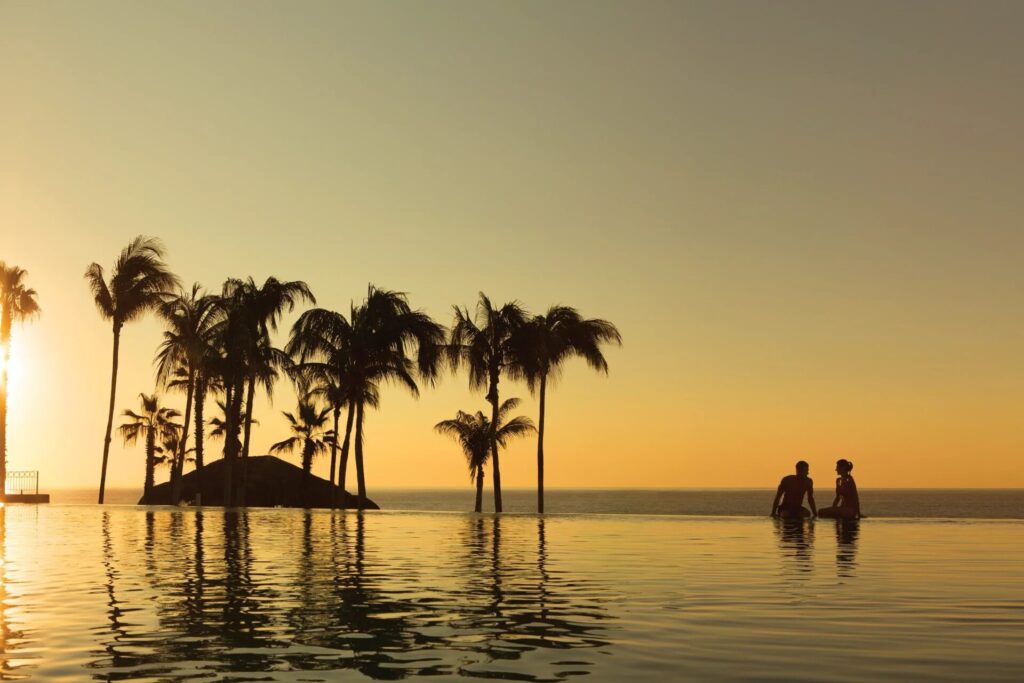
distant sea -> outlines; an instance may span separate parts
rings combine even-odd
[[[546,492],[546,512],[551,513],[576,514],[625,514],[715,516],[767,516],[775,490],[736,489],[551,489]],[[861,489],[862,510],[867,517],[1007,519],[1024,519],[1024,489]],[[474,491],[467,487],[463,489],[370,489],[369,496],[385,510],[463,512],[472,510]],[[526,513],[535,512],[536,492],[531,489],[504,489],[503,494],[505,512]],[[51,502],[58,504],[91,504],[96,502],[96,489],[51,490]],[[142,492],[136,489],[107,489],[106,503],[135,505]],[[820,507],[831,504],[832,490],[818,492],[817,502]],[[491,491],[485,491],[485,511],[493,510],[493,497]]]

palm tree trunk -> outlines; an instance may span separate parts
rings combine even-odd
[[[482,467],[478,467],[476,473],[476,484],[475,511],[477,513],[482,513],[482,505],[484,482],[484,472]]]
[[[98,496],[98,504],[104,504],[105,485],[115,406],[120,336],[120,325],[115,322],[113,328],[113,351],[111,385],[107,424],[105,433],[101,472],[101,478]]]
[[[0,348],[2,348],[2,357],[0,357],[0,502],[4,502],[6,498],[7,444],[8,372],[10,355],[11,331],[13,317],[11,306],[7,304],[0,313]]]
[[[342,499],[342,503],[341,507],[345,508],[345,490],[350,440],[351,433],[353,428],[354,414],[354,409],[353,404],[349,401],[347,413],[346,430],[341,450],[340,461],[338,465],[339,469],[338,476],[338,485]]]
[[[187,445],[188,428],[191,417],[192,404],[195,391],[195,371],[190,369],[186,395],[186,403],[180,443],[172,465],[172,494],[171,501],[175,506],[180,502],[182,494],[182,480],[185,456]]]
[[[0,502],[6,501],[6,469],[7,459],[6,436],[7,404],[7,382],[6,359],[0,360],[0,401]]]
[[[0,356],[0,502],[6,501],[6,476],[7,454],[6,437],[7,415],[7,399],[8,369],[10,354],[10,331],[11,325],[9,307],[5,307],[2,312],[2,322],[0,322],[0,348],[2,348],[2,356]]]
[[[358,401],[356,408],[355,447],[355,456],[357,473],[358,493],[357,508],[362,511],[365,507],[366,491],[363,455],[363,422],[364,406],[362,401]]]
[[[331,458],[329,474],[329,480],[331,484],[331,505],[332,509],[337,507],[337,500],[338,498],[337,491],[334,485],[335,479],[337,460],[337,437],[340,415],[340,406],[336,405],[333,411],[333,428],[334,438],[331,445]]]
[[[245,407],[244,438],[242,449],[241,472],[241,483],[239,493],[239,504],[244,506],[246,497],[248,480],[248,460],[250,444],[250,439],[256,381],[256,377],[250,377],[249,380]]]
[[[147,504],[152,504],[151,496],[155,481],[155,428],[151,425],[147,430],[146,441],[146,464],[143,501]]]
[[[546,374],[541,376],[539,396],[538,444],[537,457],[538,479],[538,513],[544,514],[544,453],[543,446],[544,440],[545,418],[546,382]]]
[[[238,458],[240,444],[238,437],[239,423],[241,419],[242,407],[242,391],[244,387],[244,377],[240,376],[233,384],[231,391],[231,400],[228,406],[228,413],[226,417],[225,450],[224,506],[235,506],[234,491],[234,461]]]
[[[197,380],[197,388],[194,399],[195,407],[196,477],[196,492],[195,505],[201,505],[202,499],[202,475],[204,464],[204,420],[203,416],[206,392],[206,380],[201,374]]]
[[[499,462],[498,448],[496,436],[496,429],[499,418],[499,409],[497,379],[492,379],[491,386],[488,396],[492,406],[492,415],[490,429],[490,444],[493,466],[492,470],[495,502],[495,512],[499,513],[503,512],[501,489],[500,467]]]
[[[302,456],[302,476],[300,490],[300,499],[301,503],[304,508],[310,508],[307,492],[310,473],[312,464],[313,450],[313,443],[311,439],[306,439],[304,444]]]

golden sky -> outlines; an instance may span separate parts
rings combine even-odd
[[[1018,3],[566,2],[553,3],[0,2],[0,258],[28,269],[44,315],[15,334],[9,435],[11,469],[40,469],[44,488],[97,485],[108,392],[111,333],[95,312],[82,274],[91,260],[107,265],[136,233],[162,237],[181,279],[217,289],[227,275],[305,279],[324,306],[344,309],[372,283],[409,292],[413,304],[448,323],[452,304],[472,305],[481,289],[498,301],[516,298],[535,311],[560,302],[617,323],[626,345],[609,352],[610,377],[600,377],[574,361],[549,399],[547,453],[549,486],[771,486],[801,457],[826,480],[836,457],[853,459],[860,486],[1024,486],[1024,192],[1024,5]],[[432,433],[434,422],[485,404],[460,374],[416,400],[393,388],[366,424],[369,487],[470,485],[456,444]],[[152,359],[160,327],[152,319],[125,329],[117,409],[153,389]],[[285,436],[278,410],[294,407],[292,388],[282,384],[254,430],[255,453]],[[502,460],[506,486],[534,485],[534,442],[515,445]],[[114,441],[110,484],[141,486],[144,456]],[[526,387],[503,384],[504,395],[528,398]]]

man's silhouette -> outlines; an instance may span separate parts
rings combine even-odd
[[[818,515],[813,495],[813,481],[808,475],[810,466],[804,461],[798,461],[796,465],[796,474],[783,477],[780,483],[773,503],[771,517],[793,518],[814,517]],[[806,494],[810,510],[803,507],[803,499]]]

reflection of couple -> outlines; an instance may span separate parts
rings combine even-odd
[[[821,517],[843,519],[856,519],[860,517],[859,497],[852,475],[853,463],[841,458],[836,465],[836,472],[838,476],[836,483],[836,494],[831,506],[817,511],[813,493],[813,481],[809,476],[809,464],[800,460],[796,465],[796,474],[784,477],[780,482],[772,508],[771,516],[785,518]],[[810,509],[803,508],[803,500],[806,495]]]

